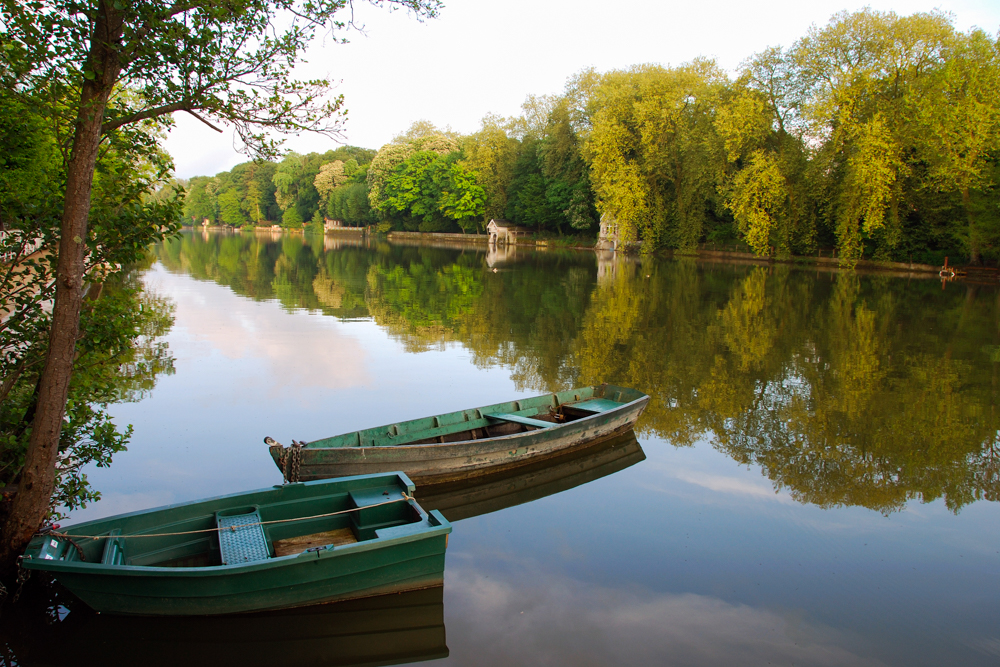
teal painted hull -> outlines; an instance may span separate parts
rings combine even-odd
[[[290,469],[298,479],[309,480],[401,470],[420,485],[451,482],[510,469],[562,454],[575,448],[619,435],[632,429],[650,399],[640,391],[609,385],[598,385],[392,424],[306,443],[297,451],[277,444],[270,446],[270,455],[288,477]]]
[[[95,610],[122,614],[157,615],[213,615],[286,608],[433,586],[442,584],[449,524],[439,512],[425,513],[415,501],[403,499],[402,492],[412,496],[414,486],[402,473],[296,484],[134,513],[69,527],[59,531],[69,535],[93,535],[97,539],[73,538],[84,550],[85,563],[79,560],[73,547],[58,537],[35,538],[21,561],[27,569],[43,569]],[[251,505],[259,508],[269,556],[249,563],[221,564],[217,535],[209,526],[218,512]],[[330,530],[347,535],[352,543],[312,546],[298,553],[279,555],[277,546],[305,539],[301,547],[328,539]],[[107,540],[98,537],[120,529],[125,556],[118,565],[99,562],[108,557]],[[158,537],[135,537],[179,532],[189,534]]]

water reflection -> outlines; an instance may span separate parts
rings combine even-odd
[[[758,466],[775,487],[802,502],[827,507],[858,505],[885,513],[899,511],[912,498],[925,502],[941,498],[953,512],[980,499],[995,500],[1000,492],[1000,415],[998,411],[1000,328],[997,289],[955,285],[942,292],[937,282],[799,270],[792,267],[715,264],[564,252],[521,253],[516,260],[487,256],[484,249],[452,249],[370,243],[324,251],[324,239],[292,236],[273,243],[250,235],[187,236],[163,245],[159,256],[166,267],[222,283],[253,299],[277,299],[288,308],[309,308],[343,319],[370,318],[411,352],[461,344],[479,368],[505,367],[520,390],[550,391],[603,381],[639,388],[654,397],[637,429],[683,447],[704,439],[739,463]],[[490,262],[505,266],[495,273]]]
[[[183,344],[174,343],[174,353],[208,359],[216,355],[232,360],[241,360],[254,366],[253,376],[226,391],[231,398],[239,398],[249,393],[273,397],[291,385],[310,387],[355,387],[371,383],[366,352],[358,340],[340,330],[336,321],[321,317],[308,317],[304,312],[298,317],[282,317],[270,309],[248,300],[233,300],[227,290],[212,286],[197,292],[171,289],[175,309],[180,322],[198,322],[197,328],[185,328],[186,339]],[[155,282],[171,282],[172,276],[159,277],[155,275],[150,278]],[[316,351],[308,356],[300,353],[305,345]]]
[[[440,510],[448,520],[453,522],[519,505],[576,487],[612,474],[643,461],[646,457],[632,430],[625,433],[549,459],[491,475],[480,476],[467,481],[418,487],[416,495],[423,508]]]
[[[453,655],[484,654],[490,658],[479,663],[502,667],[520,665],[660,665],[702,667],[723,667],[732,665],[883,666],[887,663],[868,655],[873,647],[862,638],[816,622],[800,610],[773,610],[728,602],[715,596],[686,593],[654,595],[650,593],[600,587],[555,573],[520,569],[515,576],[488,576],[465,569],[449,583],[449,623]],[[508,619],[503,640],[490,629],[490,619]]]
[[[390,665],[445,658],[449,653],[445,640],[442,586],[422,590],[289,610],[219,617],[189,617],[167,618],[129,617],[93,613],[74,600],[61,600],[58,593],[48,597],[43,590],[36,593],[37,600],[22,600],[15,616],[7,615],[0,633],[0,647],[7,646],[7,663],[23,667],[68,665],[112,667],[116,665],[210,666],[231,665],[270,667],[302,667]]]

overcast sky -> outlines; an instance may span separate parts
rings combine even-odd
[[[904,15],[936,8],[953,13],[961,31],[977,25],[995,35],[1000,27],[1000,0],[877,0],[868,3],[839,0],[768,0],[755,2],[728,0],[689,0],[682,2],[623,0],[613,3],[590,0],[446,0],[439,18],[420,23],[403,11],[391,13],[356,0],[355,20],[366,32],[347,32],[349,44],[316,43],[296,74],[304,78],[327,77],[338,82],[349,114],[345,129],[346,143],[377,149],[417,120],[425,119],[463,133],[475,132],[484,114],[516,115],[526,95],[559,94],[570,76],[588,66],[603,71],[644,63],[676,65],[700,56],[714,57],[722,67],[733,72],[746,57],[771,45],[788,46],[805,34],[811,24],[824,25],[835,12],[867,6]],[[168,138],[167,147],[175,159],[178,178],[216,174],[248,159],[235,151],[232,132],[217,133],[186,114],[178,114],[177,125]],[[288,140],[286,148],[303,152],[323,152],[339,144],[322,136],[305,134]]]

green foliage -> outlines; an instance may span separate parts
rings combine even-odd
[[[285,210],[282,217],[282,226],[291,229],[301,229],[303,220],[299,213],[298,208],[294,206],[291,206]]]
[[[184,202],[184,221],[199,225],[207,218],[210,222],[237,226],[267,224],[271,221],[283,221],[288,207],[295,207],[301,220],[313,220],[317,214],[327,213],[333,191],[365,180],[366,168],[374,155],[374,151],[351,146],[345,146],[332,151],[302,155],[290,152],[280,163],[266,161],[241,163],[228,172],[222,172],[213,177],[197,176],[190,180]],[[355,224],[360,224],[368,209],[366,204],[364,211],[351,216]],[[358,207],[352,199],[352,211]],[[338,207],[344,202],[340,195]]]
[[[339,220],[348,226],[365,226],[375,221],[369,202],[367,185],[364,181],[359,183],[352,183],[335,188],[331,191],[327,205],[327,215],[332,219]]]
[[[399,166],[416,152],[428,152],[440,155],[446,155],[458,150],[458,143],[452,138],[435,131],[433,127],[420,127],[411,129],[411,134],[397,137],[395,141],[382,147],[369,165],[367,179],[370,206],[374,210],[384,212],[391,209],[384,201],[391,195],[385,190],[386,182]]]
[[[670,70],[651,65],[605,74],[594,92],[593,128],[588,138],[586,148],[591,160],[591,175],[600,212],[612,215],[619,222],[619,235],[626,241],[641,239],[652,246],[667,245],[678,248],[692,248],[702,237],[717,204],[717,186],[724,164],[723,150],[713,123],[713,113],[728,82],[724,74],[711,60],[698,60]]]
[[[507,218],[518,225],[533,227],[539,231],[555,228],[560,220],[560,213],[547,196],[549,183],[543,172],[543,165],[539,155],[539,141],[528,137],[522,144],[515,168],[515,176],[511,184],[506,213]]]
[[[772,230],[778,226],[786,196],[784,179],[777,162],[772,155],[760,150],[752,154],[746,167],[739,171],[734,180],[728,205],[732,211],[739,228],[750,247],[759,254],[767,254],[771,237]]]
[[[221,194],[218,198],[218,203],[220,210],[220,219],[224,224],[238,227],[244,225],[247,221],[243,210],[238,192],[234,189],[230,189]]]
[[[476,175],[476,183],[482,188],[485,198],[483,216],[484,224],[495,218],[502,218],[507,206],[507,197],[515,172],[519,146],[518,141],[510,136],[509,122],[496,115],[488,115],[482,119],[481,129],[463,142],[463,152],[465,156],[461,166]]]
[[[477,184],[475,175],[470,173],[456,162],[457,153],[443,155],[431,150],[421,150],[413,153],[396,167],[386,178],[382,187],[383,198],[379,211],[402,218],[404,226],[414,226],[412,221],[416,221],[416,230],[430,232],[447,231],[457,224],[464,229],[475,225],[475,220],[482,218],[486,196],[482,188]]]

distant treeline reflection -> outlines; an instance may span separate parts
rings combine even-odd
[[[376,244],[327,250],[330,239],[286,235],[277,240],[248,235],[187,235],[165,244],[158,252],[165,267],[224,284],[253,299],[278,299],[285,307],[316,309],[344,319],[371,318],[413,352],[458,342],[471,352],[476,366],[509,368],[519,389],[544,391],[603,381],[640,388],[654,397],[637,430],[685,447],[704,437],[738,462],[759,466],[773,484],[799,500],[824,507],[858,505],[886,513],[900,510],[908,500],[943,500],[953,512],[976,500],[1000,498],[997,406],[1000,315],[997,289],[952,285],[944,292],[936,281],[811,272],[791,268],[701,264],[682,260],[600,258],[588,253],[525,253],[491,267],[483,252]]]

